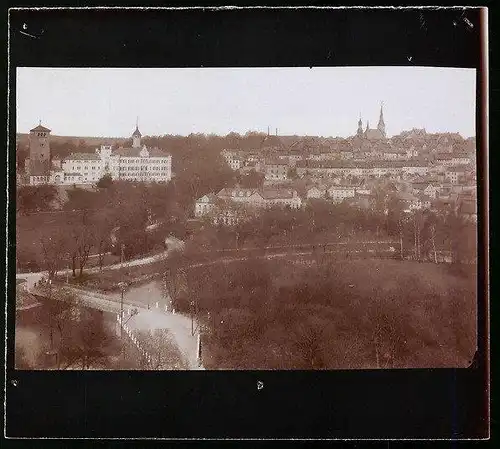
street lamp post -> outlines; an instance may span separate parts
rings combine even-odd
[[[128,285],[124,282],[121,282],[117,285],[119,285],[121,292],[120,311],[120,323],[121,327],[120,338],[124,337],[123,336],[123,315],[124,297],[124,293],[127,286]]]
[[[121,352],[121,356],[123,362],[124,353],[123,334],[123,305],[124,293],[127,286],[126,282],[121,282],[117,285],[119,286],[121,291],[120,312],[120,334]]]
[[[52,352],[54,348],[53,341],[53,317],[51,312],[50,315],[50,338],[51,346],[51,350]],[[52,279],[49,278],[48,282],[49,286],[49,304],[52,300],[51,294],[52,292],[51,286],[52,284]]]
[[[194,334],[194,312],[193,314],[194,301],[192,301],[190,302],[191,308],[191,332],[193,336]]]

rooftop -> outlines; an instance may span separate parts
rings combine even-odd
[[[141,157],[140,154],[143,148],[125,148],[121,147],[114,151],[114,155],[125,157]],[[164,151],[157,148],[147,148],[148,154],[149,152],[149,157],[168,157],[171,155]]]
[[[31,132],[51,132],[51,130],[45,127],[40,124],[34,128],[29,131]]]
[[[99,160],[101,159],[97,154],[93,153],[73,153],[63,159],[66,161],[73,160]]]

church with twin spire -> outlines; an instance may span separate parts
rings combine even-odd
[[[369,125],[369,121],[367,121],[365,130],[363,130],[363,125],[361,115],[358,122],[357,137],[370,140],[378,140],[387,138],[386,133],[384,118],[383,113],[383,102],[380,108],[380,112],[379,121],[376,129],[372,129]]]

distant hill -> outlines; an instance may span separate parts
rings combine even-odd
[[[96,147],[102,144],[111,144],[115,143],[122,144],[127,140],[127,138],[119,137],[92,137],[72,136],[68,136],[50,135],[50,142],[56,144],[63,145],[64,143],[79,147],[83,142],[85,146]],[[16,139],[20,148],[28,146],[29,142],[29,133],[16,133]]]

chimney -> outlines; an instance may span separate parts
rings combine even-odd
[[[278,128],[276,128],[276,136],[278,136]]]
[[[267,132],[268,137],[270,134],[270,128],[268,125]]]

